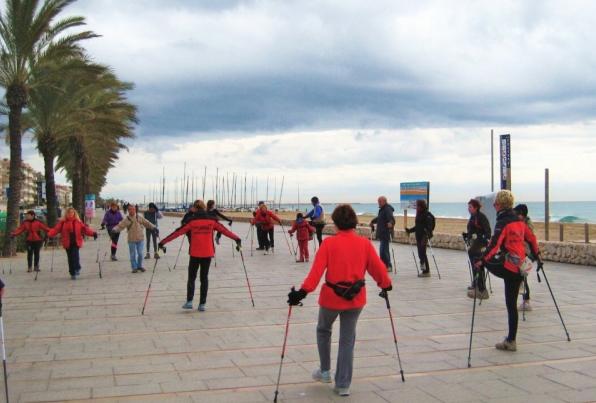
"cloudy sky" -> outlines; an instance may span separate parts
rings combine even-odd
[[[379,193],[398,199],[400,182],[430,180],[432,200],[459,201],[490,191],[490,130],[512,135],[513,190],[521,200],[542,200],[544,168],[551,169],[551,197],[556,200],[596,200],[596,141],[596,51],[596,4],[590,1],[460,1],[456,2],[379,0],[375,1],[336,0],[241,1],[81,0],[68,9],[68,13],[86,16],[90,28],[103,36],[88,43],[89,53],[98,61],[110,64],[120,77],[137,85],[130,97],[139,107],[141,122],[129,152],[123,152],[118,167],[111,171],[103,195],[142,201],[165,168],[169,184],[182,175],[184,162],[199,176],[207,165],[209,178],[218,170],[259,176],[259,198],[264,198],[264,179],[285,177],[285,201],[295,201],[299,184],[302,199],[315,193],[326,201],[374,201]],[[31,145],[26,146],[27,159],[38,167],[42,166]]]

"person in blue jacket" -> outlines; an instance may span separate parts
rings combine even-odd
[[[305,219],[310,217],[311,223],[315,228],[316,236],[320,247],[323,240],[322,235],[323,230],[325,226],[325,220],[324,211],[319,201],[318,197],[315,196],[311,198],[311,202],[313,206],[312,210],[306,214]]]

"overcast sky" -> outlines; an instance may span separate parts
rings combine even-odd
[[[544,168],[551,168],[551,197],[556,200],[596,200],[596,141],[596,51],[596,3],[589,1],[457,1],[251,1],[82,0],[69,7],[68,13],[86,16],[90,28],[103,36],[88,43],[89,52],[97,61],[110,64],[121,78],[136,83],[130,99],[138,105],[141,122],[129,152],[123,152],[117,168],[111,171],[103,195],[142,201],[165,167],[168,182],[182,176],[184,160],[198,176],[207,164],[210,178],[218,170],[258,176],[261,184],[268,177],[285,178],[286,201],[296,200],[298,183],[302,199],[315,193],[326,201],[375,201],[377,195],[386,194],[393,200],[399,198],[399,182],[429,180],[434,201],[465,201],[472,195],[490,192],[490,129],[512,135],[513,191],[520,200],[542,200]],[[26,145],[26,158],[41,169],[41,162],[30,145]]]

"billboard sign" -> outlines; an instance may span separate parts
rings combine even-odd
[[[500,165],[501,189],[511,190],[511,152],[510,135],[506,134],[500,136]]]
[[[429,196],[430,182],[404,182],[400,184],[400,203],[402,209],[416,209],[416,200],[421,199],[426,200],[428,206],[429,204]]]
[[[90,219],[95,217],[95,194],[88,194],[86,195],[85,196],[85,217]]]

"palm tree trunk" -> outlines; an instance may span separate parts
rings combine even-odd
[[[75,167],[72,173],[72,199],[73,207],[80,215],[82,210],[82,190],[81,167],[81,157],[76,153],[74,157],[74,163]]]
[[[46,191],[47,222],[48,226],[52,227],[55,225],[57,218],[57,203],[54,173],[54,160],[55,156],[53,152],[46,150],[46,152],[42,152],[44,160],[44,168]]]

